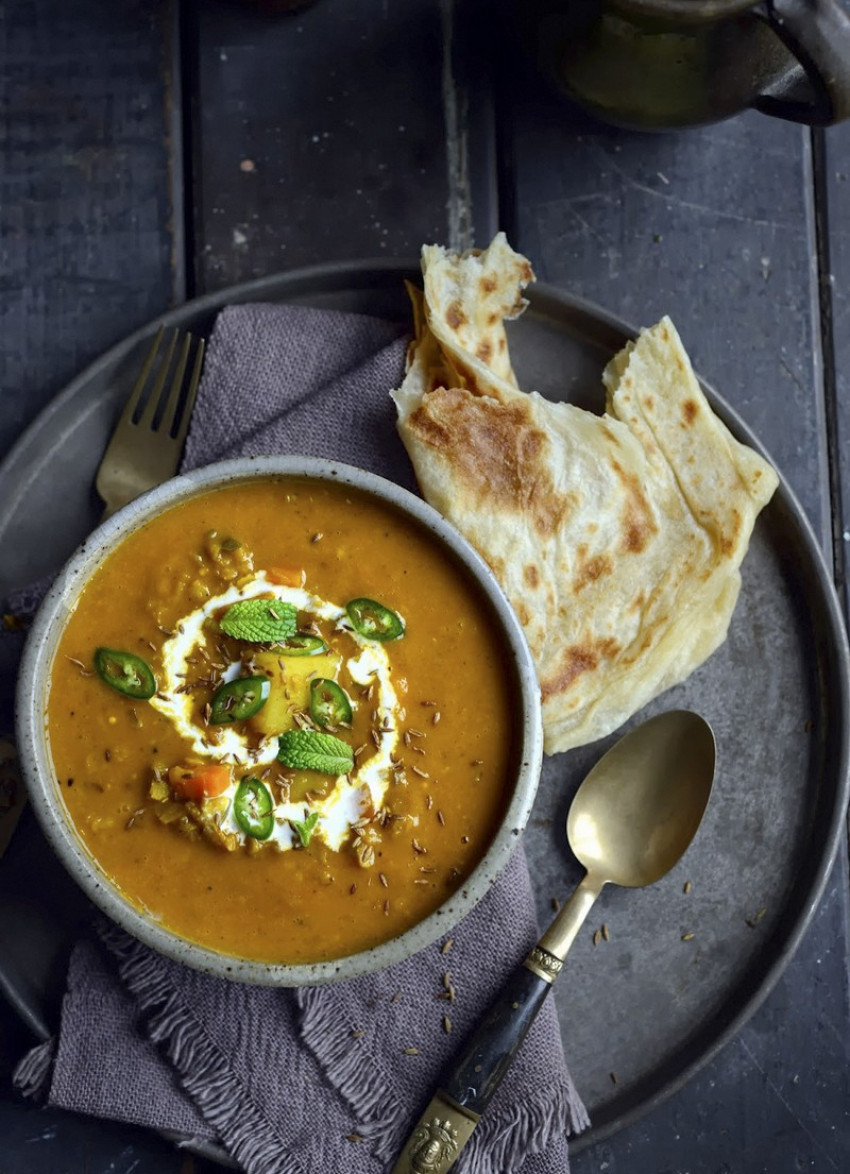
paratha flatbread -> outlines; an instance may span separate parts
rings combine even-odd
[[[422,249],[424,294],[413,290],[416,335],[403,385],[392,393],[398,412],[398,426],[425,498],[464,534],[492,568],[522,624],[540,677],[546,753],[559,752],[604,737],[661,692],[685,678],[724,641],[740,587],[740,569],[757,516],[777,487],[776,473],[761,456],[736,440],[710,409],[672,322],[667,317],[614,357],[605,370],[606,410],[601,416],[520,390],[511,367],[503,321],[523,311],[522,289],[534,278],[529,264],[499,234],[487,250],[456,255],[434,245]]]

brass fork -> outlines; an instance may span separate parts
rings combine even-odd
[[[162,326],[157,333],[100,464],[95,482],[97,491],[105,503],[104,519],[143,493],[170,478],[177,471],[194,404],[204,356],[204,341],[175,329],[158,364],[153,386],[145,398],[145,391],[162,347],[165,331]],[[188,384],[184,387],[192,342],[198,343]],[[180,345],[175,367],[166,388],[178,341]]]

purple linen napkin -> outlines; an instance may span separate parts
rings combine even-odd
[[[225,982],[162,958],[111,924],[99,923],[97,939],[80,941],[72,956],[58,1037],[25,1055],[15,1075],[22,1091],[45,1094],[50,1105],[151,1127],[220,1146],[250,1174],[376,1174],[389,1168],[450,1061],[512,968],[524,957],[537,935],[533,896],[521,848],[486,897],[446,939],[382,973],[327,986],[284,991]],[[344,460],[416,489],[413,475],[397,434],[389,391],[401,381],[406,340],[400,327],[374,318],[305,308],[252,305],[224,309],[213,332],[184,461],[186,469],[230,456],[293,452]],[[584,1129],[588,1120],[565,1066],[554,1002],[549,998],[457,1166],[458,1174],[562,1174],[567,1168],[567,1135]]]

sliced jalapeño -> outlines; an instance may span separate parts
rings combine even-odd
[[[132,653],[102,647],[98,647],[94,655],[94,662],[97,673],[104,682],[118,692],[131,698],[145,700],[153,696],[157,687],[154,675],[150,667],[144,660]]]
[[[264,705],[270,693],[270,680],[264,676],[237,678],[220,686],[211,698],[209,721],[214,724],[246,720],[254,716]]]
[[[351,721],[352,717],[352,708],[346,693],[335,681],[323,678],[314,678],[310,684],[310,697],[309,708],[310,716],[316,724],[324,728],[332,728]]]
[[[246,835],[258,840],[265,840],[269,838],[274,828],[273,799],[269,790],[257,777],[246,776],[239,784],[234,797],[234,817],[239,827]]]
[[[288,638],[281,644],[275,646],[275,651],[285,657],[290,656],[308,656],[317,655],[326,651],[328,646],[322,638],[310,633],[298,632]]]
[[[393,640],[402,636],[404,632],[404,625],[400,616],[382,604],[372,599],[363,597],[350,600],[345,607],[354,629],[363,637],[383,642]]]

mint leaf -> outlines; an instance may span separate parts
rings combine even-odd
[[[295,634],[297,623],[297,610],[293,604],[275,599],[248,599],[233,604],[227,611],[220,622],[220,627],[227,635],[240,640],[256,643],[273,643],[285,641]]]
[[[293,819],[289,821],[297,833],[303,847],[308,846],[319,818],[319,812],[313,812],[302,822]]]
[[[278,761],[293,769],[302,770],[312,770],[335,776],[346,774],[353,768],[354,762],[353,750],[349,745],[333,735],[307,730],[291,730],[280,736],[279,743]]]

